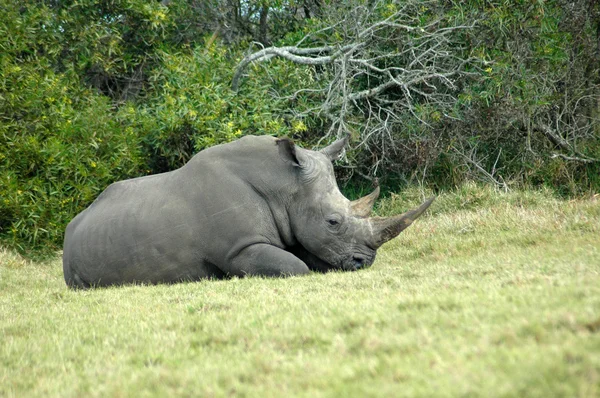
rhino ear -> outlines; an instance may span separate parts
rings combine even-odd
[[[343,152],[349,141],[349,135],[346,135],[345,137],[336,141],[330,145],[318,151],[324,154],[328,157],[331,162],[338,159],[342,156]]]
[[[284,137],[276,140],[276,144],[278,147],[279,155],[284,161],[292,163],[295,167],[303,167],[303,158],[298,152],[294,143],[290,138]]]

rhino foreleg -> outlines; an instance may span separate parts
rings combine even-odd
[[[245,248],[231,260],[231,268],[228,273],[231,275],[242,276],[250,275],[276,277],[299,275],[309,273],[309,269],[304,262],[294,255],[277,247],[266,244],[255,244]]]
[[[338,268],[330,264],[323,261],[316,256],[309,252],[301,246],[297,245],[288,250],[294,255],[303,261],[308,267],[312,271],[324,273],[332,270]]]

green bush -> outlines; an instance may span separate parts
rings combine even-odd
[[[510,2],[472,0],[465,2],[455,2],[446,12],[463,22],[476,21],[476,28],[466,34],[464,39],[471,56],[482,59],[485,63],[481,78],[464,87],[460,95],[458,104],[460,120],[436,126],[450,145],[450,162],[463,171],[465,178],[475,178],[490,182],[474,165],[464,161],[464,155],[471,156],[486,171],[496,170],[495,177],[502,176],[504,181],[515,186],[549,186],[566,195],[579,195],[600,190],[600,162],[576,159],[600,159],[600,93],[598,37],[597,33],[600,26],[600,9],[597,3],[583,0],[573,2],[551,1],[533,3],[524,1]],[[559,137],[562,143],[556,142],[547,131]]]
[[[287,1],[246,2],[250,7],[232,12],[230,2],[173,0],[167,3],[136,0],[27,1],[7,0],[0,2],[0,243],[23,250],[60,248],[65,225],[108,185],[117,180],[171,170],[182,165],[199,150],[249,134],[290,135],[308,148],[319,143],[335,115],[313,112],[323,104],[323,91],[302,89],[327,89],[331,76],[327,66],[306,66],[276,59],[250,66],[238,93],[229,89],[235,68],[259,36],[280,46],[293,45],[312,31],[304,46],[317,38],[327,44],[339,43],[348,24],[341,24],[347,3],[305,1],[302,20],[298,1]],[[344,190],[354,198],[371,189],[369,181],[356,175],[374,173],[374,163],[384,189],[393,192],[415,180],[437,190],[452,188],[472,180],[491,181],[481,168],[509,186],[548,186],[565,195],[579,195],[600,190],[600,162],[586,159],[600,159],[600,91],[598,37],[600,4],[592,1],[509,2],[473,0],[429,3],[418,9],[419,23],[441,20],[454,25],[476,25],[453,36],[450,49],[460,56],[479,60],[470,65],[471,78],[457,81],[457,101],[453,109],[440,108],[415,95],[413,110],[395,109],[401,120],[389,135],[396,147],[383,162],[376,146],[348,153],[349,166],[339,174],[348,183]],[[364,102],[356,102],[346,116],[356,146],[362,126],[368,125]],[[362,77],[354,81],[361,90],[379,85],[378,80]],[[402,6],[402,2],[378,3],[382,16]],[[382,105],[393,107],[402,93],[391,89]],[[266,29],[259,19],[265,6],[270,8]],[[547,126],[564,141],[548,139]],[[355,1],[366,8],[369,1]]]
[[[79,81],[72,73],[57,74],[35,63],[27,64],[22,63],[9,67],[3,64],[3,105],[0,117],[8,122],[0,123],[0,188],[0,235],[5,243],[20,249],[44,247],[48,249],[57,249],[61,243],[65,226],[75,214],[91,203],[98,193],[113,181],[139,174],[142,163],[140,156],[138,137],[128,127],[126,121],[114,117],[112,107],[108,99],[81,88]]]
[[[139,109],[134,119],[142,123],[137,127],[144,131],[143,138],[145,155],[150,169],[154,172],[168,171],[181,166],[195,153],[205,148],[234,140],[244,135],[288,135],[303,131],[307,127],[299,120],[295,120],[284,108],[285,101],[272,98],[270,93],[275,82],[260,74],[245,85],[244,90],[236,93],[230,89],[233,72],[241,56],[240,52],[229,50],[221,43],[209,43],[192,49],[186,48],[175,54],[161,53],[161,67],[156,69],[150,79],[149,90],[152,94]],[[277,75],[289,85],[303,76],[299,69],[289,65],[281,66]]]

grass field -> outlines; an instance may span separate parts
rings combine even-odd
[[[41,263],[27,261],[7,250],[0,253],[0,396],[120,397],[213,396],[369,396],[600,397],[600,201],[597,197],[572,201],[560,201],[547,192],[516,192],[502,194],[469,185],[454,193],[441,195],[427,214],[399,237],[382,248],[373,267],[360,272],[319,274],[285,279],[251,278],[156,286],[132,286],[73,292],[64,285],[60,258]],[[384,201],[379,211],[385,213],[399,212],[419,202],[420,194],[414,191]]]

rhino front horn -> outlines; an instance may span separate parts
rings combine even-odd
[[[412,224],[412,222],[422,215],[435,199],[435,197],[431,197],[420,206],[417,208],[400,215],[391,217],[375,217],[369,219],[372,227],[373,235],[373,245],[377,248],[400,234],[405,229]]]

